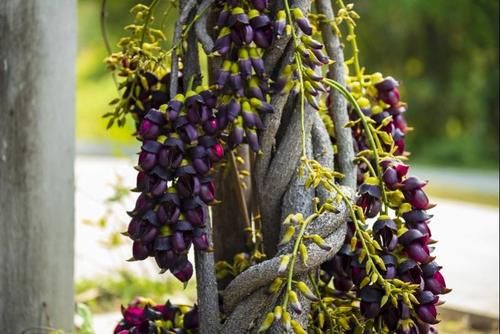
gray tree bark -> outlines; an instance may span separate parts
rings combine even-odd
[[[0,327],[3,333],[19,334],[30,327],[50,327],[72,331],[73,301],[74,178],[73,173],[74,147],[74,94],[75,90],[74,61],[76,50],[76,9],[74,0],[1,0],[0,6],[0,231]]]

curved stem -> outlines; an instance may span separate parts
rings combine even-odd
[[[324,79],[323,81],[332,88],[336,89],[349,101],[360,118],[371,148],[372,153],[375,161],[376,169],[376,174],[380,181],[382,178],[382,169],[380,165],[380,158],[378,153],[380,142],[378,146],[372,131],[372,129],[368,123],[365,116],[354,97],[350,93],[347,89],[333,80],[329,79]],[[380,187],[383,199],[384,204],[388,203],[387,196],[383,182],[380,182]],[[387,212],[387,207],[388,206],[384,205],[383,213],[386,214]]]
[[[285,293],[283,304],[283,309],[286,310],[288,303],[289,293],[292,289],[292,285],[294,270],[294,266],[297,259],[298,250],[301,242],[302,242],[306,229],[310,222],[312,222],[319,214],[315,213],[306,218],[306,220],[302,224],[301,228],[294,243],[294,247],[293,248],[289,266],[288,269],[286,295]]]

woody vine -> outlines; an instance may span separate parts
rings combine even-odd
[[[408,154],[405,150],[405,135],[411,130],[405,120],[406,104],[400,100],[397,80],[378,73],[368,73],[361,64],[356,39],[357,14],[352,4],[322,0],[286,0],[277,3],[264,0],[183,0],[177,1],[157,0],[132,7],[133,23],[125,27],[127,34],[105,61],[117,83],[118,97],[111,102],[113,110],[106,115],[109,127],[134,121],[140,150],[137,167],[136,204],[128,214],[132,217],[125,235],[133,240],[132,261],[154,258],[162,274],[168,272],[186,284],[195,272],[187,253],[194,247],[198,302],[196,306],[158,304],[139,298],[123,309],[123,318],[114,333],[435,333],[440,296],[449,291],[432,254],[429,208],[433,207],[423,189],[427,183],[409,174]],[[165,36],[163,24],[173,12],[178,14],[173,36]],[[219,254],[225,238],[231,244],[227,254]],[[238,203],[227,220],[227,203]]]

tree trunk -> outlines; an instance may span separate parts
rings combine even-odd
[[[73,173],[74,149],[74,60],[76,51],[75,0],[40,0],[36,1],[4,0],[0,2],[0,204],[1,211],[0,218],[0,327],[4,333],[17,334],[32,327],[50,327],[72,331],[73,301],[74,178]]]

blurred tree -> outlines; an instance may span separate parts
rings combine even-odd
[[[409,123],[416,128],[417,134],[409,136],[409,148],[419,161],[436,164],[479,166],[494,166],[498,164],[499,109],[498,90],[499,71],[498,67],[499,13],[499,1],[485,0],[474,1],[460,0],[455,1],[437,0],[432,2],[411,0],[403,0],[392,4],[382,0],[357,1],[358,10],[363,19],[358,28],[363,61],[371,69],[379,68],[386,73],[392,73],[404,82],[402,94],[409,102]]]

